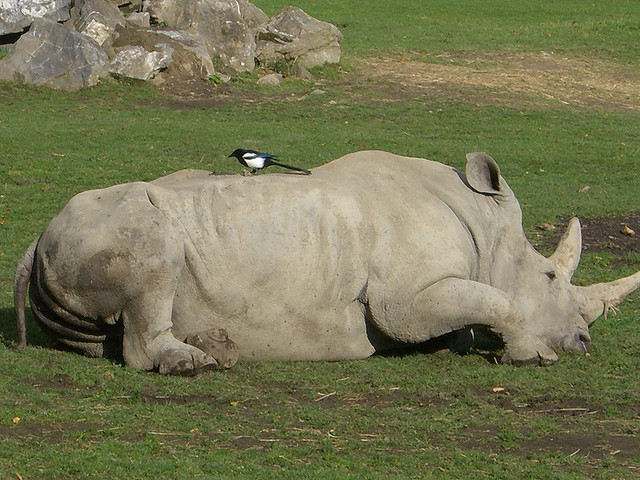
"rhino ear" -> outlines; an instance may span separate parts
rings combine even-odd
[[[466,170],[467,183],[476,191],[480,193],[492,195],[497,195],[502,193],[500,171],[498,166],[494,159],[485,153],[476,152],[466,154],[467,161]]]

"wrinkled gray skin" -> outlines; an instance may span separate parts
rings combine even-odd
[[[122,354],[127,365],[167,373],[192,373],[236,360],[215,358],[216,341],[237,349],[242,360],[355,359],[481,325],[501,336],[505,344],[504,362],[549,364],[558,359],[555,350],[586,352],[590,339],[587,326],[640,285],[640,272],[615,282],[584,287],[571,286],[570,279],[579,261],[581,242],[579,221],[573,219],[555,254],[548,259],[537,253],[523,235],[520,206],[492,158],[482,153],[469,154],[465,174],[439,163],[380,152],[356,152],[315,169],[310,176],[272,174],[250,177],[184,170],[149,183],[137,182],[78,194],[66,205],[24,255],[16,272],[15,297],[21,346],[25,344],[24,307],[28,281],[32,307],[40,324],[59,341],[91,356]]]

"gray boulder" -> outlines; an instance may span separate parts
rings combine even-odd
[[[264,76],[257,80],[257,85],[278,86],[281,84],[283,78],[283,74],[273,73]]]
[[[142,79],[154,79],[155,83],[209,80],[213,75],[221,79],[238,72],[254,70],[256,59],[264,65],[271,66],[283,60],[294,61],[290,73],[309,80],[314,77],[305,69],[328,62],[339,62],[341,34],[334,25],[314,19],[296,7],[286,7],[270,21],[265,13],[247,0],[0,0],[0,33],[20,33],[36,19],[30,31],[22,36],[1,63],[0,78],[72,90],[95,84],[99,76],[109,73]]]
[[[98,82],[99,77],[108,75],[109,58],[105,52],[96,41],[77,32],[68,26],[46,19],[37,19],[32,24],[30,30],[19,39],[6,56],[0,62],[0,79],[15,81],[27,84],[44,85],[63,90],[75,90],[94,85]]]
[[[269,66],[275,64],[280,60],[294,61],[305,68],[309,68],[327,63],[339,63],[341,54],[340,45],[342,34],[334,25],[313,18],[297,7],[285,7],[266,24],[258,29],[256,49],[256,58],[260,64]]]
[[[143,6],[143,0],[108,0],[113,4],[119,8],[122,13],[127,14],[134,13],[136,12],[140,12]]]
[[[175,82],[197,79],[205,80],[216,72],[204,42],[199,36],[180,31],[137,28],[130,25],[125,28],[117,28],[117,38],[113,44],[113,58],[111,64],[112,73],[140,79],[156,78],[157,83],[163,83],[165,79],[170,79]]]
[[[260,26],[269,22],[269,17],[257,6],[247,0],[239,0],[237,3],[237,8],[239,11],[241,16],[249,28],[256,29]]]
[[[153,22],[159,24],[175,29],[182,30],[189,28],[191,24],[192,13],[198,2],[194,0],[145,0],[143,3],[143,11],[148,12]]]
[[[69,12],[71,0],[0,0],[0,35],[21,32],[33,22],[36,18],[48,18],[55,21],[64,22],[70,18]]]
[[[223,68],[234,72],[251,71],[255,65],[255,28],[269,18],[259,9],[245,0],[149,0],[145,4],[145,8],[150,14],[153,20],[160,24],[165,24],[173,30],[182,30],[202,37],[212,58],[217,59]]]
[[[127,23],[131,24],[131,25],[139,27],[146,28],[150,27],[150,14],[147,12],[134,12],[129,14],[126,18]]]
[[[125,18],[118,8],[118,7],[104,0],[82,0],[75,3],[73,9],[72,16],[77,18],[74,23],[77,31],[93,39],[102,46],[107,46],[111,44],[113,40],[113,36],[117,26],[122,26],[126,23]]]
[[[112,60],[110,66],[110,72],[114,74],[142,80],[148,80],[154,77],[158,73],[169,65],[174,50],[166,44],[159,44],[155,47],[159,50],[149,51],[140,46],[130,46],[120,49]]]
[[[200,35],[182,31],[162,30],[157,30],[156,33],[168,37],[179,44],[187,53],[183,62],[180,68],[187,73],[193,78],[201,77],[206,78],[216,73],[212,60],[208,52],[206,43]],[[188,73],[189,69],[193,72]]]

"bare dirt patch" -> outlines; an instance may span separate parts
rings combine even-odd
[[[580,219],[582,228],[583,252],[607,252],[620,256],[632,253],[640,253],[640,212],[634,212],[627,215],[619,216],[588,218]],[[552,235],[545,237],[536,243],[536,247],[554,249],[569,223],[569,217],[560,217],[557,223],[558,227],[553,231]]]
[[[434,56],[399,55],[378,58],[348,59],[339,79],[328,81],[321,78],[309,83],[309,88],[337,89],[349,95],[357,102],[394,102],[411,101],[427,97],[485,105],[507,106],[514,108],[596,108],[614,111],[640,112],[640,72],[633,68],[593,58],[571,58],[548,52],[534,53],[452,53]],[[290,100],[287,94],[273,90],[237,88],[232,83],[219,85],[201,81],[186,81],[177,77],[159,87],[173,98],[166,105],[174,109],[219,107],[234,102],[257,103]]]
[[[544,455],[581,458],[585,468],[597,468],[598,460],[612,458],[620,466],[634,473],[639,470],[640,439],[636,420],[640,412],[636,406],[592,405],[574,399],[564,402],[547,396],[524,398],[513,392],[493,393],[478,389],[475,393],[471,419],[488,404],[502,411],[510,419],[506,436],[502,426],[489,420],[442,433],[429,433],[429,443],[435,448],[449,451],[452,447],[461,452],[479,451],[498,456],[507,453],[529,452]],[[255,434],[214,431],[201,432],[197,429],[175,431],[160,427],[154,429],[114,427],[86,419],[70,422],[43,423],[38,421],[19,421],[10,426],[0,426],[0,439],[14,438],[23,441],[37,440],[53,444],[61,444],[82,438],[87,442],[101,442],[106,436],[133,444],[153,437],[163,444],[182,446],[208,441],[214,448],[239,451],[268,449],[277,444],[282,448],[308,446],[332,437],[325,427],[319,427],[301,418],[296,421],[278,420],[265,417],[264,411],[272,406],[272,398],[257,398],[236,405],[220,401],[216,395],[159,395],[148,389],[137,398],[142,404],[188,406],[194,403],[204,403],[238,417],[243,425],[255,424]],[[314,396],[311,391],[287,386],[286,402],[294,412],[300,405],[306,409],[339,410],[350,416],[363,408],[382,412],[398,409],[409,411],[418,416],[440,410],[446,411],[463,399],[447,392],[427,397],[397,390],[366,394],[348,393],[326,394]],[[403,432],[383,423],[365,432],[344,432],[335,440],[343,445],[348,442],[393,445]],[[65,391],[75,385],[66,376],[60,376],[45,387],[41,378],[34,386]],[[548,432],[532,426],[542,417],[553,418],[554,429]],[[611,406],[622,412],[618,419],[610,419],[605,413]],[[110,400],[117,405],[130,397],[114,397]],[[265,391],[272,389],[273,384],[265,385]],[[398,454],[406,454],[401,449],[392,451]]]
[[[527,441],[524,446],[525,451],[550,452],[558,453],[567,456],[579,456],[595,458],[603,458],[609,456],[614,456],[620,460],[632,460],[640,447],[640,443],[636,437],[632,435],[610,434],[604,429],[599,433],[564,431],[536,439]]]
[[[34,387],[40,389],[50,389],[72,391],[78,391],[79,387],[65,374],[56,374],[51,377],[38,377],[31,379],[27,382]]]
[[[541,105],[601,108],[617,111],[640,112],[640,72],[594,59],[577,59],[544,52],[535,54],[449,54],[432,58],[437,63],[412,60],[406,57],[394,58],[370,58],[359,64],[359,68],[377,82],[392,84],[398,87],[396,95],[415,96],[425,95],[470,102],[482,105],[504,105],[517,108]]]

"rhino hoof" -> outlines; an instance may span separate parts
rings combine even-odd
[[[557,355],[552,349],[545,348],[544,351],[538,351],[535,356],[521,356],[515,357],[510,353],[506,351],[501,360],[501,362],[518,366],[532,365],[547,366],[555,363],[558,359]]]
[[[196,347],[215,359],[219,367],[227,369],[232,367],[237,361],[239,357],[239,353],[237,345],[229,338],[227,332],[223,329],[214,329],[190,335],[185,339],[185,343]]]
[[[171,348],[162,351],[156,357],[154,363],[159,373],[165,375],[178,375],[191,376],[199,373],[217,368],[218,364],[215,359],[207,355],[203,352],[194,352],[185,349]]]

